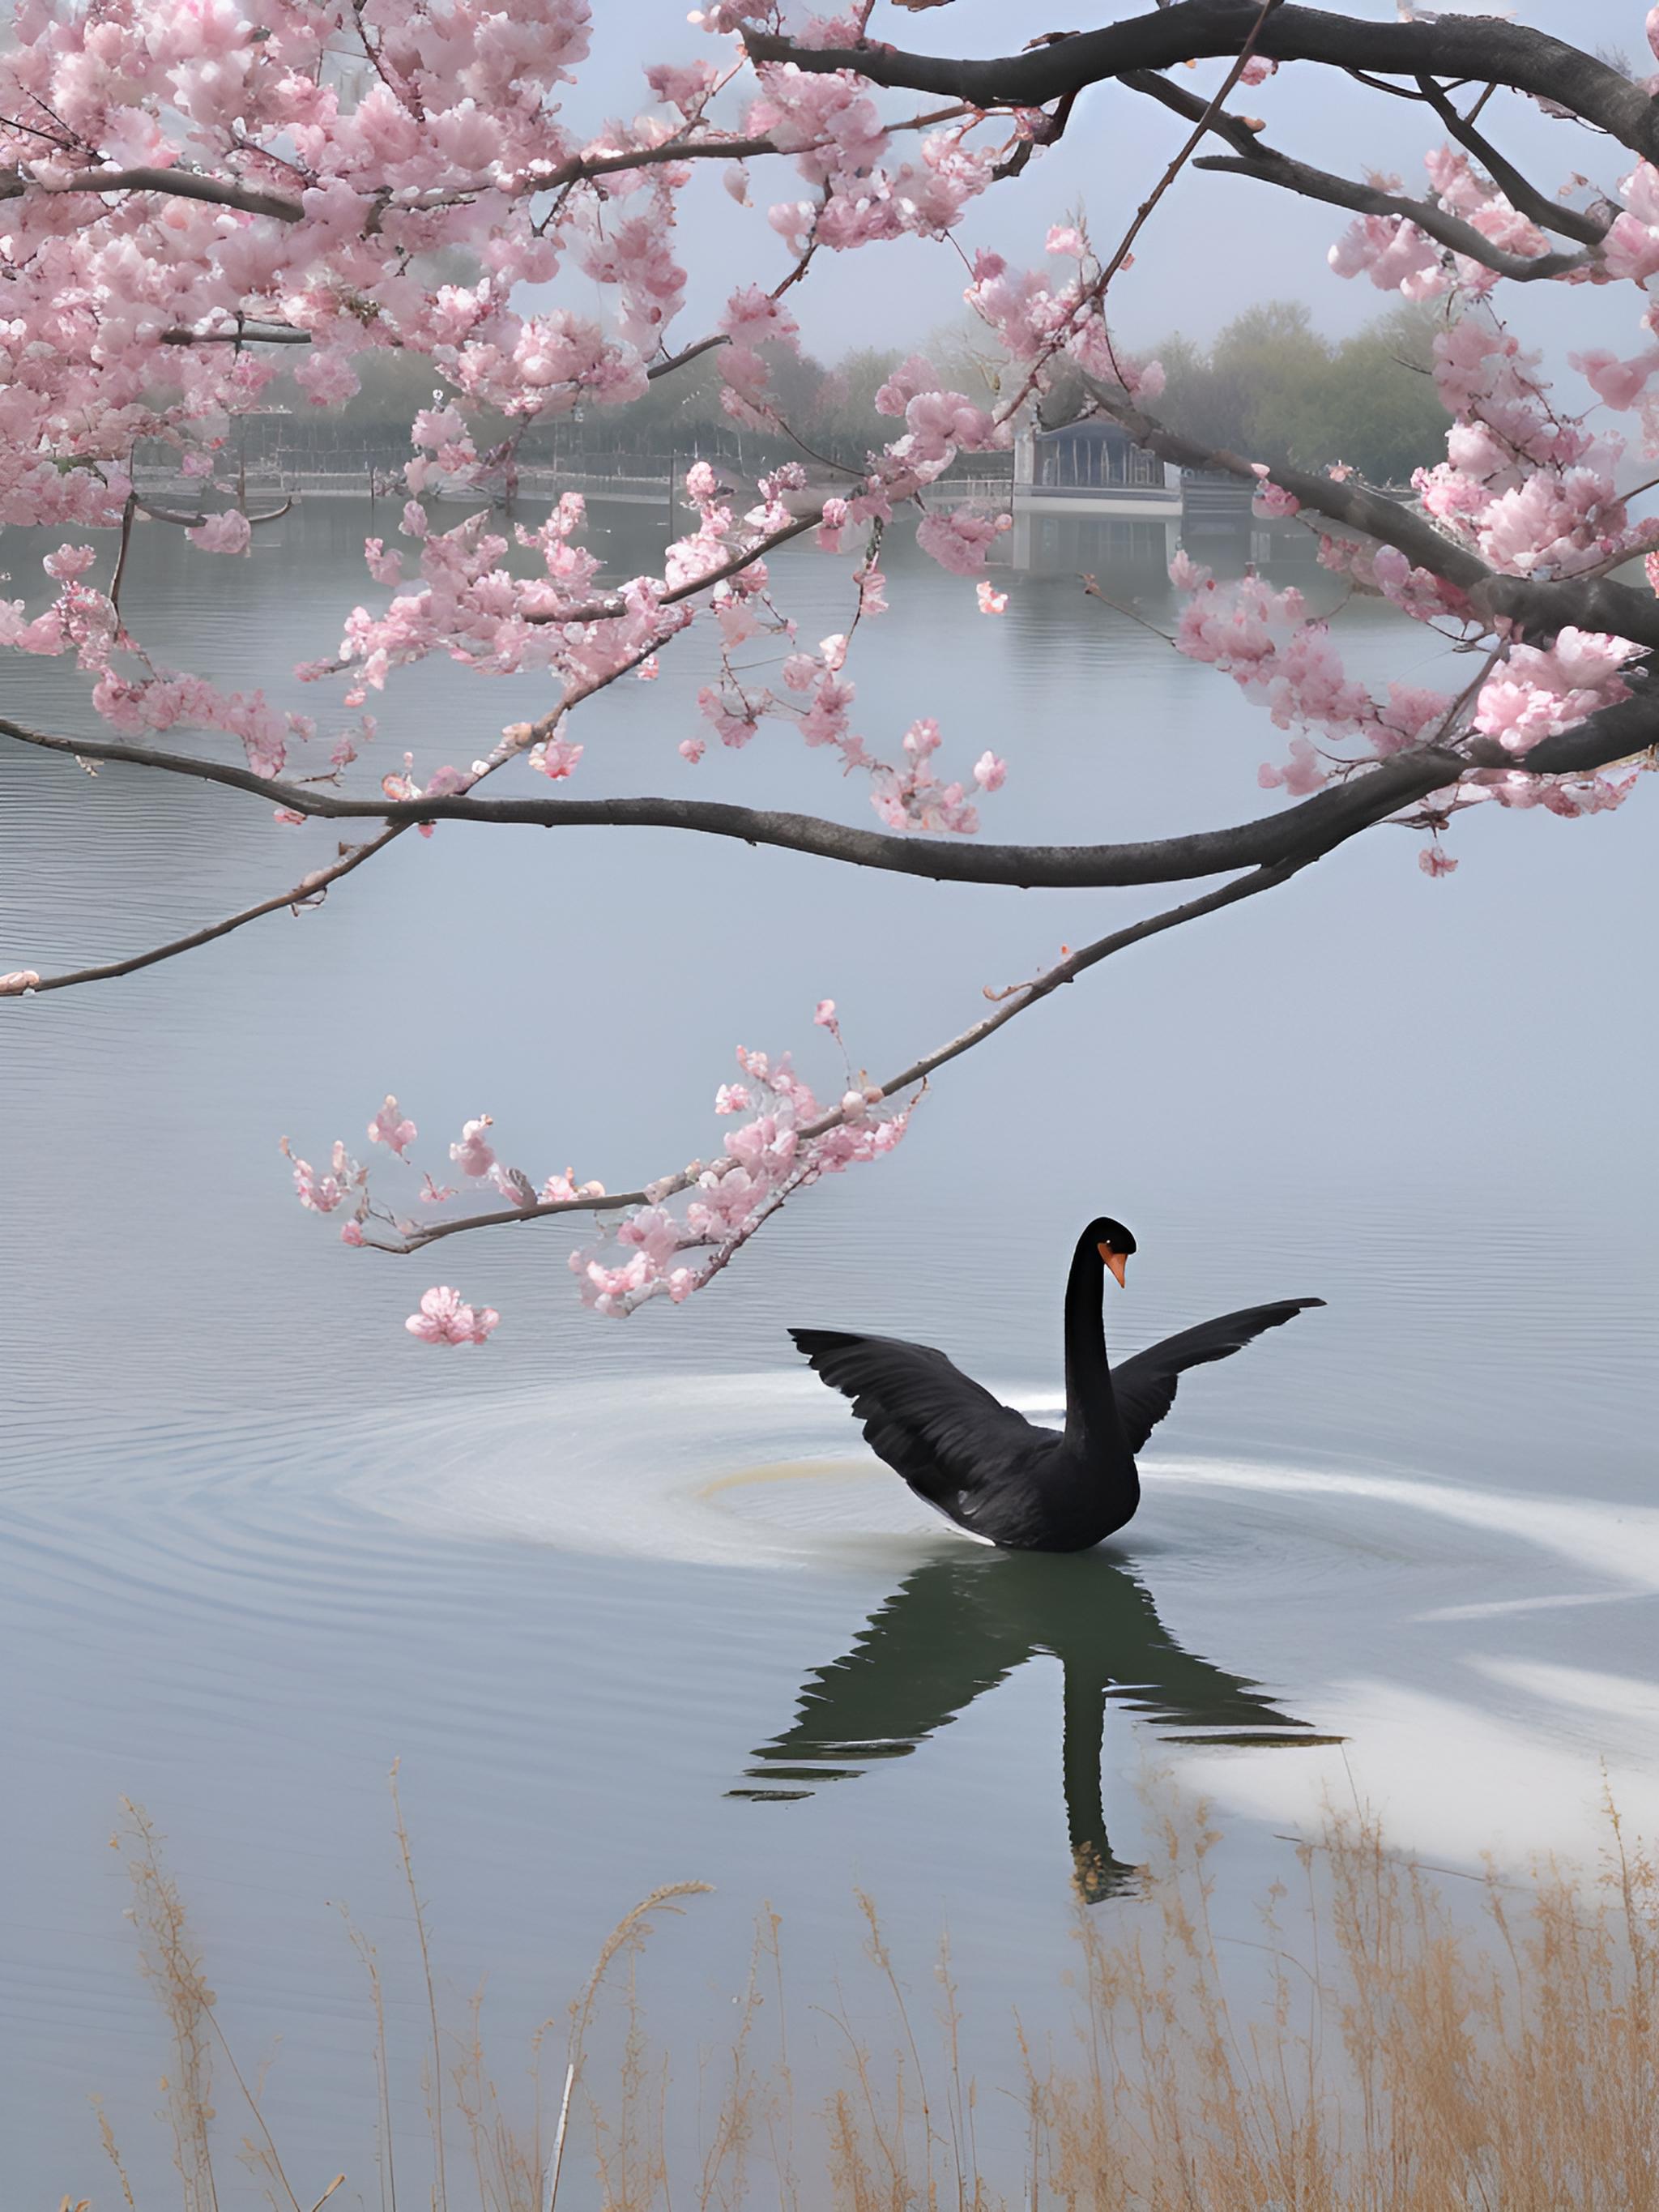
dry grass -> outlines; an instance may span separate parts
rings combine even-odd
[[[1020,2078],[998,2085],[994,2150],[981,2154],[987,2103],[963,2068],[961,1999],[945,1953],[930,2019],[919,2021],[872,1904],[860,1897],[878,2025],[857,2027],[843,1993],[822,2014],[845,2049],[845,2078],[820,2110],[797,2114],[777,1920],[763,1917],[730,2041],[698,2069],[696,2150],[670,2130],[671,2070],[647,2038],[639,1976],[652,1923],[705,1887],[683,1884],[654,1892],[612,1932],[558,2035],[550,2021],[534,2039],[528,2110],[507,2110],[485,2062],[476,2001],[462,2033],[444,2035],[407,1832],[394,1821],[431,2005],[424,2085],[428,2142],[394,2144],[384,2006],[374,1949],[352,1931],[368,1975],[378,2037],[379,2197],[386,2212],[733,2212],[745,2204],[798,2212],[1659,2212],[1659,1874],[1609,1811],[1605,1863],[1596,1875],[1545,1867],[1526,1882],[1455,1883],[1389,1854],[1374,1822],[1351,1817],[1299,1850],[1296,1891],[1280,1882],[1261,1903],[1258,1942],[1221,1942],[1211,1923],[1216,1833],[1202,1814],[1165,1820],[1141,1899],[1076,1917],[1072,2038],[1039,2047],[1019,2031]],[[218,2212],[214,2159],[232,2131],[214,2108],[216,2069],[234,2088],[242,2156],[279,2212],[313,2212],[341,2184],[295,2192],[248,2081],[217,2027],[213,1992],[149,1820],[127,1808],[136,1918],[174,2045],[165,2087],[182,2212]],[[590,2045],[602,2020],[609,2056],[603,2090],[590,2083]],[[103,2137],[130,2212],[139,2212],[108,2124]],[[359,2175],[353,2198],[373,2201],[376,2178]]]

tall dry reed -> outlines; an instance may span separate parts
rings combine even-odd
[[[678,2124],[678,2083],[647,2034],[640,1971],[652,1924],[705,1887],[684,1883],[654,1892],[612,1932],[558,2035],[551,2021],[535,2037],[527,2110],[502,2099],[486,2062],[477,2002],[459,2033],[444,2033],[412,1855],[399,1811],[394,1823],[429,1998],[426,2142],[392,2142],[392,2070],[377,1959],[359,1934],[377,2039],[378,2176],[357,2176],[356,2194],[403,2212],[734,2212],[746,2204],[799,2212],[1659,2212],[1659,1872],[1610,1809],[1600,1872],[1546,1866],[1522,1882],[1492,1873],[1473,1887],[1390,1854],[1373,1820],[1334,1820],[1261,1902],[1259,1941],[1221,1940],[1212,1921],[1216,1833],[1201,1808],[1162,1818],[1139,1899],[1076,1915],[1070,2032],[1040,2045],[1018,2029],[1017,2078],[998,2083],[996,2146],[981,2144],[988,2101],[963,2060],[963,2002],[945,1952],[927,2017],[919,2017],[873,1904],[858,1898],[871,1976],[856,2014],[842,1991],[813,2014],[842,2046],[843,2080],[815,2110],[799,2110],[792,2070],[779,1923],[763,1916],[730,2039],[696,2067],[697,2128]],[[147,1816],[127,1808],[135,1917],[173,2043],[166,2089],[181,2212],[218,2212],[215,2156],[233,2128],[215,2109],[215,2071],[229,2081],[242,2154],[278,2212],[314,2212],[341,2184],[293,2185],[249,2081],[220,2031],[202,1959]],[[590,2079],[590,2046],[602,2016],[614,2048],[603,2087]],[[131,2212],[139,2206],[102,2114],[102,2136]]]

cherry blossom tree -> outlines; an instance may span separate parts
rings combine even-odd
[[[1376,22],[1272,0],[1183,0],[988,60],[908,53],[880,38],[871,0],[826,19],[779,0],[707,0],[682,52],[648,64],[633,120],[575,121],[589,0],[15,0],[0,85],[0,522],[63,532],[39,586],[0,604],[0,646],[70,660],[85,681],[83,726],[66,734],[0,719],[0,735],[79,761],[208,780],[273,810],[273,838],[319,817],[352,833],[328,861],[211,926],[100,968],[0,975],[5,1000],[82,987],[177,957],[281,910],[313,908],[397,841],[446,822],[658,828],[804,851],[838,865],[990,885],[1209,885],[1064,957],[905,1069],[818,1097],[785,1055],[744,1049],[714,1106],[732,1125],[717,1154],[624,1192],[503,1164],[481,1115],[450,1144],[440,1175],[417,1167],[416,1122],[389,1097],[366,1124],[371,1171],[338,1142],[323,1169],[289,1152],[296,1194],[350,1243],[407,1253],[494,1224],[573,1213],[595,1233],[570,1259],[586,1300],[613,1316],[705,1285],[794,1192],[894,1147],[932,1074],[1113,953],[1275,886],[1378,823],[1417,824],[1426,876],[1452,871],[1457,816],[1480,804],[1581,817],[1620,805],[1659,738],[1649,663],[1659,641],[1659,530],[1631,518],[1623,415],[1644,453],[1659,453],[1659,113],[1655,85],[1559,40],[1489,16]],[[1357,682],[1300,593],[1175,562],[1179,649],[1231,678],[1287,736],[1258,779],[1291,803],[1241,826],[1119,845],[1008,845],[980,837],[980,809],[1010,768],[921,719],[892,739],[856,728],[858,629],[885,611],[883,535],[899,515],[961,587],[965,622],[1002,611],[986,563],[1005,517],[929,500],[957,457],[1006,448],[1024,411],[1064,388],[1169,462],[1225,471],[1254,485],[1258,513],[1305,523],[1328,568],[1462,648],[1470,673],[1455,690]],[[1188,163],[1339,210],[1332,269],[1441,311],[1434,378],[1449,418],[1445,458],[1395,499],[1340,465],[1316,474],[1194,444],[1158,416],[1163,372],[1114,337],[1108,295]],[[490,499],[532,426],[622,402],[713,353],[733,419],[789,441],[771,365],[799,338],[790,296],[823,259],[909,237],[962,257],[966,299],[1006,364],[994,406],[951,388],[926,358],[906,361],[878,395],[894,435],[829,497],[786,465],[739,500],[702,464],[684,478],[691,526],[650,573],[605,587],[574,493],[537,525],[502,523]],[[122,608],[139,515],[182,528],[204,562],[246,557],[263,516],[245,513],[225,472],[232,431],[284,362],[319,409],[349,398],[366,357],[393,350],[428,365],[434,397],[414,416],[398,542],[364,545],[384,605],[349,607],[306,675],[323,703],[307,716],[161,661]],[[697,625],[721,653],[695,727],[664,729],[665,764],[687,775],[713,742],[740,749],[771,720],[866,782],[875,827],[688,798],[534,793],[592,777],[581,708],[599,690],[641,678]],[[972,245],[976,204],[1031,173],[1091,94],[1170,110],[1173,158],[1120,231],[1050,228],[1021,267]],[[544,680],[548,705],[418,783],[410,757],[365,787],[358,766],[409,670],[432,656]],[[1404,98],[1424,124],[1424,183],[1330,174],[1279,149],[1239,100],[1289,68],[1327,73],[1343,99]],[[686,330],[675,228],[690,180],[709,161],[788,270],[733,289],[714,329]],[[1574,414],[1504,320],[1505,285],[1630,287],[1633,352],[1568,352],[1597,404]],[[850,569],[846,629],[814,643],[799,636],[769,558],[800,538]],[[1580,127],[1589,173],[1534,181],[1499,150],[1504,94]],[[483,1343],[498,1316],[435,1285],[407,1325],[430,1344]],[[163,453],[201,492],[195,508],[160,507],[135,486],[138,449]],[[571,273],[609,303],[597,316],[545,301]],[[169,750],[166,733],[188,726],[229,741],[208,756]],[[777,672],[763,684],[733,655],[758,638]],[[441,487],[467,510],[442,527],[425,495]],[[1170,72],[1210,63],[1212,91]]]

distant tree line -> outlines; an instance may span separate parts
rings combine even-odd
[[[1315,467],[1346,460],[1375,483],[1401,483],[1442,450],[1447,421],[1428,373],[1436,319],[1431,311],[1403,306],[1340,343],[1320,335],[1302,303],[1273,301],[1238,316],[1206,348],[1176,332],[1155,348],[1169,381],[1160,410],[1173,426],[1209,445],[1228,447],[1253,459]],[[707,356],[624,408],[589,408],[530,429],[519,449],[526,465],[581,462],[615,472],[658,473],[679,457],[719,459],[747,471],[815,455],[854,468],[894,434],[893,420],[877,412],[874,398],[907,349],[865,347],[829,366],[808,356],[778,355],[773,380],[781,413],[801,443],[741,429],[720,408],[718,361]],[[421,357],[380,351],[362,356],[363,390],[343,407],[315,410],[289,376],[279,377],[270,397],[285,413],[253,418],[243,428],[247,459],[354,458],[390,469],[408,458],[408,422],[431,398],[437,380],[431,364]],[[924,349],[957,387],[993,405],[1004,383],[1002,364],[967,331],[937,332]],[[971,456],[962,465],[969,474],[995,471],[998,456]],[[481,448],[492,426],[480,424]]]
[[[1402,305],[1345,340],[1334,343],[1314,330],[1308,308],[1297,301],[1272,301],[1250,309],[1230,324],[1206,349],[1176,334],[1157,349],[1169,381],[1158,410],[1172,427],[1210,447],[1225,447],[1250,459],[1313,469],[1346,461],[1373,483],[1405,485],[1415,469],[1443,458],[1448,420],[1431,377],[1433,338],[1443,320],[1432,308]]]

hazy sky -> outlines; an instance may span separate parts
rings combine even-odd
[[[1159,210],[1134,264],[1114,285],[1115,319],[1132,343],[1146,343],[1176,327],[1206,337],[1250,302],[1274,296],[1303,297],[1331,333],[1350,331],[1392,303],[1369,285],[1334,278],[1324,258],[1346,218],[1243,179],[1184,174]],[[1153,104],[1108,84],[1080,100],[1064,142],[973,207],[957,234],[967,251],[984,244],[1029,264],[1040,258],[1046,226],[1082,203],[1100,240],[1115,240],[1181,141],[1184,125]],[[832,356],[849,344],[908,341],[962,315],[962,265],[948,249],[908,242],[826,259],[793,297],[810,347]],[[1393,167],[1419,189],[1422,150],[1440,139],[1425,110],[1304,64],[1288,69],[1247,98],[1281,149],[1350,176]],[[736,210],[713,176],[697,180],[679,248],[694,279],[684,321],[687,333],[709,318],[721,286],[738,276],[781,274],[786,250],[765,228],[764,205],[802,191],[790,164],[756,164],[756,210]],[[566,110],[578,129],[644,106],[643,61],[711,52],[712,43],[686,23],[680,0],[598,0],[594,52]],[[880,4],[872,30],[908,50],[981,56],[1004,52],[1052,27],[1087,27],[1139,11],[1131,0],[1071,10],[1008,7],[1006,0],[959,0],[921,15]],[[1611,185],[1631,166],[1625,151],[1505,94],[1489,106],[1484,118],[1501,145],[1552,190],[1577,167]],[[1645,0],[1520,0],[1514,19],[1650,67],[1644,28]],[[1632,353],[1640,339],[1628,295],[1573,294],[1573,344],[1606,343]],[[1558,326],[1565,296],[1553,287],[1509,294],[1519,328],[1539,337]],[[1395,0],[1358,0],[1339,13],[1391,21]],[[1223,64],[1182,73],[1200,92],[1219,82]],[[904,94],[878,95],[888,115],[913,112]]]

